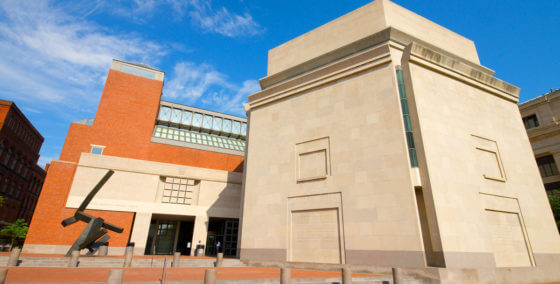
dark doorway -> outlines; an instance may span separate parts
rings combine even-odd
[[[182,220],[158,219],[154,218],[151,221],[146,245],[145,254],[148,255],[152,254],[167,255],[171,255],[175,252],[179,252],[183,255],[189,255],[192,248],[192,240],[194,224],[193,220],[186,221]]]
[[[218,251],[217,250],[216,245],[219,241],[221,244],[221,250],[224,254],[224,256],[233,257],[237,256],[237,247],[238,227],[239,219],[232,219],[210,218],[208,226],[208,232],[206,244],[206,256],[216,256]]]
[[[183,255],[190,255],[191,250],[193,245],[192,244],[192,238],[193,234],[194,222],[192,221],[181,221],[180,224],[179,234],[177,242],[176,251],[177,252],[179,252]]]

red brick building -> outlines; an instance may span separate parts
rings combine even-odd
[[[200,240],[209,247],[218,240],[228,238],[231,246],[231,254],[236,254],[237,224],[240,214],[241,192],[241,174],[244,160],[246,119],[168,102],[161,101],[164,73],[145,65],[114,60],[108,74],[95,118],[71,123],[59,160],[51,162],[36,212],[31,224],[24,248],[26,252],[62,253],[66,251],[85,227],[85,223],[77,223],[67,227],[61,227],[61,221],[71,216],[84,198],[107,170],[111,169],[116,172],[88,207],[87,213],[103,218],[107,222],[123,227],[125,232],[119,234],[110,232],[109,254],[120,254],[129,241],[135,242],[137,253],[171,254],[173,250],[188,254],[187,243],[191,246]],[[223,226],[235,227],[235,241],[232,235],[225,236]]]
[[[4,196],[4,203],[0,210],[0,225],[7,225],[12,223],[18,219],[23,219],[28,223],[30,222],[40,193],[46,172],[36,164],[39,158],[39,151],[44,139],[16,105],[16,104],[10,101],[0,100],[0,196]]]

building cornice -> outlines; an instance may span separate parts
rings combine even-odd
[[[558,89],[550,92],[537,97],[524,102],[519,104],[519,107],[520,111],[524,111],[528,109],[539,105],[548,102],[555,101],[559,99],[560,99],[560,89]]]
[[[386,64],[391,63],[390,50],[388,43],[371,49],[367,50],[325,66],[286,80],[280,83],[249,96],[250,109],[275,101],[279,100],[328,83],[343,78]]]
[[[518,103],[520,88],[496,78],[491,74],[483,72],[464,61],[443,54],[429,47],[416,43],[410,43],[405,50],[403,56],[403,62],[412,62],[435,71],[446,75],[482,89],[507,100]]]
[[[456,60],[460,61],[474,69],[487,74],[493,75],[494,71],[485,67],[453,54],[408,34],[393,27],[388,28],[369,36],[319,56],[275,74],[266,77],[259,80],[262,90],[266,89],[291,78],[301,75],[305,73],[361,52],[391,41],[406,46],[412,42],[419,43],[429,48]]]

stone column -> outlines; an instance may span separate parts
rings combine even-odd
[[[101,256],[107,256],[108,254],[108,242],[103,242],[105,243],[101,244],[98,250],[98,255]]]
[[[106,284],[121,284],[123,280],[124,272],[124,270],[120,269],[113,269],[109,271],[109,272]]]
[[[216,264],[215,266],[218,267],[222,267],[223,261],[223,252],[219,252],[221,253],[217,253]]]
[[[0,284],[4,284],[7,276],[8,270],[7,268],[0,268]]]
[[[291,270],[290,268],[282,267],[281,270],[281,274],[280,283],[283,284],[290,284],[291,282]]]
[[[10,253],[10,255],[8,261],[7,266],[16,266],[18,265],[19,257],[21,252],[21,248],[19,247],[13,247]]]
[[[179,267],[180,263],[180,259],[181,253],[179,252],[175,252],[173,256],[172,268],[173,267]]]
[[[152,218],[152,213],[142,212],[137,212],[135,215],[130,241],[131,242],[135,243],[134,253],[139,255],[143,255],[145,251],[145,248],[148,237],[150,227],[150,223]]]
[[[403,280],[402,276],[402,272],[401,268],[392,268],[393,280],[393,284],[400,284],[404,283]]]
[[[352,283],[352,272],[348,267],[344,267],[343,269],[342,267],[342,283],[344,284],[348,284]]]
[[[196,251],[196,247],[198,243],[199,239],[204,246],[206,243],[207,234],[208,222],[209,220],[207,216],[196,216],[193,231],[193,233],[191,255],[194,256]]]
[[[128,243],[126,248],[125,251],[124,267],[131,267],[131,264],[133,256],[134,249],[135,243],[131,242],[132,243]]]
[[[80,251],[78,250],[74,250],[71,252],[71,256],[68,263],[68,267],[78,267]]]
[[[216,270],[214,269],[206,269],[205,274],[204,280],[204,284],[215,284],[216,282]]]

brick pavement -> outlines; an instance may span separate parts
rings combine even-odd
[[[109,271],[115,268],[64,268],[10,267],[7,276],[6,282],[102,282],[106,281]],[[217,280],[224,280],[255,279],[280,279],[280,268],[246,267],[221,267],[217,268]],[[152,282],[161,280],[162,268],[126,268],[124,275],[124,282]],[[203,280],[206,268],[168,268],[166,281],[176,281]],[[292,270],[292,278],[320,278],[341,277],[340,273],[334,272],[301,270]],[[352,277],[386,277],[391,275],[358,274],[354,273]]]

